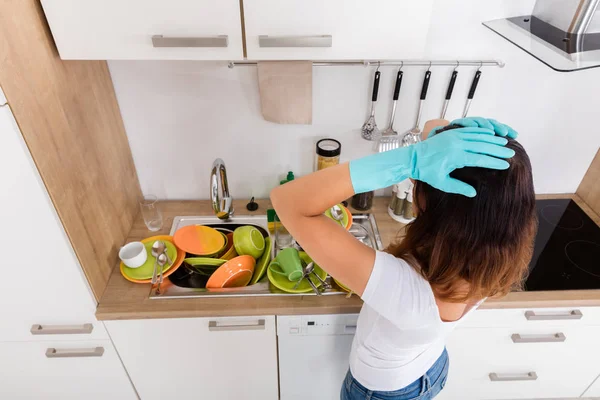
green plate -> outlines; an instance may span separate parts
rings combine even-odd
[[[225,263],[227,260],[213,258],[201,257],[188,257],[190,258],[185,258],[184,261],[185,262],[189,265],[194,267],[201,266],[211,266],[218,267]]]
[[[283,291],[290,293],[303,293],[312,292],[312,288],[305,278],[300,284],[297,289],[293,289],[297,282],[289,281],[285,276],[277,274],[273,274],[270,269],[267,269],[267,275],[269,280],[274,286]],[[318,276],[325,280],[327,273],[315,264],[314,269],[314,273],[318,274]],[[300,252],[301,259],[308,264],[313,260],[304,252]],[[317,288],[322,284],[312,273],[310,278]]]
[[[345,228],[348,224],[349,222],[349,218],[348,213],[347,213],[345,208],[340,204],[338,204],[340,207],[342,211],[343,217],[341,221],[337,221],[332,217],[330,208],[326,210],[324,214],[329,218],[338,223]]]
[[[248,285],[252,285],[256,283],[263,277],[267,267],[271,261],[272,247],[272,243],[270,237],[265,237],[265,248],[263,254],[259,259],[256,264],[253,276]]]
[[[130,278],[138,280],[151,279],[153,274],[155,258],[151,254],[151,250],[153,242],[149,242],[144,244],[147,252],[147,259],[145,263],[141,266],[137,268],[130,268],[125,265],[122,272]],[[167,254],[171,260],[171,261],[175,262],[177,255],[177,250],[174,244],[168,241],[164,241],[167,250]],[[170,267],[167,262],[164,267],[163,274],[167,271]],[[160,266],[157,266],[158,272],[160,272]]]

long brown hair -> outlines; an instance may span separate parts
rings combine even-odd
[[[417,210],[417,218],[407,226],[403,240],[390,246],[386,251],[409,262],[431,285],[438,298],[451,302],[461,302],[504,294],[520,286],[527,271],[532,254],[534,237],[537,229],[537,217],[535,209],[535,199],[530,161],[523,147],[515,140],[510,139],[506,147],[515,150],[515,156],[509,160],[510,168],[502,171],[478,168],[464,168],[455,170],[450,176],[474,186],[478,194],[473,198],[442,192],[423,182],[415,181],[414,200]],[[443,130],[459,127],[450,125]]]

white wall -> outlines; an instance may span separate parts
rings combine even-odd
[[[332,137],[342,141],[342,161],[371,153],[372,143],[361,140],[359,130],[367,115],[370,103],[370,88],[374,68],[352,67],[313,67],[313,126],[279,125],[264,121],[261,116],[255,67],[237,67],[231,70],[222,63],[189,62],[111,61],[109,64],[143,192],[171,199],[208,198],[208,177],[213,158],[222,157],[227,165],[230,188],[234,197],[265,196],[289,169],[303,175],[313,170],[314,144],[318,138]],[[600,69],[568,73],[555,72],[481,25],[481,21],[508,16],[528,14],[535,1],[469,0],[436,0],[428,40],[428,53],[430,59],[501,59],[507,63],[505,68],[485,68],[469,115],[485,115],[509,123],[521,133],[520,139],[532,159],[536,191],[540,193],[563,193],[575,191],[600,145],[600,137],[590,123],[597,112],[596,93],[600,92]],[[410,129],[414,121],[424,68],[406,67],[395,127],[400,133]],[[426,120],[439,115],[451,68],[434,67],[424,116]],[[396,68],[383,66],[377,115],[378,126],[386,127]],[[447,117],[451,119],[460,116],[475,67],[461,67]]]

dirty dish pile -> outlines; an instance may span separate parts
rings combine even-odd
[[[163,279],[174,273],[182,264],[185,257],[185,253],[177,248],[175,244],[172,236],[164,235],[159,235],[144,239],[140,242],[143,244],[146,254],[146,259],[143,264],[136,268],[127,267],[124,262],[120,262],[120,271],[124,278],[135,283],[151,283],[154,270],[154,265],[157,259],[152,254],[152,245],[157,241],[163,241],[166,247],[166,254],[173,262],[170,266],[168,262],[164,267],[163,272]]]
[[[277,261],[281,253],[273,261],[267,270],[267,275],[270,282],[277,288],[285,292],[292,293],[305,293],[313,291],[312,285],[308,281],[309,279],[316,288],[321,289],[322,284],[321,280],[325,280],[327,276],[326,272],[316,264],[313,261],[307,253],[291,248],[289,248],[288,252],[296,251],[300,260],[303,272],[309,264],[313,263],[314,267],[313,272],[305,276],[296,274],[284,273],[282,268],[275,263],[295,263],[295,257],[287,254],[284,257]],[[286,268],[288,272],[292,270],[288,264]],[[290,277],[296,280],[289,280]]]

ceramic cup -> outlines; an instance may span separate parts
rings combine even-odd
[[[235,249],[238,255],[249,255],[257,259],[263,254],[265,246],[265,241],[263,236],[259,230],[252,226],[243,226],[236,229],[233,234],[233,241]]]
[[[294,248],[286,248],[278,252],[277,257],[273,260],[269,266],[271,272],[287,277],[288,280],[297,282],[302,278],[303,272],[301,259],[298,251]]]
[[[119,252],[119,257],[126,266],[130,268],[137,268],[143,265],[147,260],[148,255],[145,247],[143,243],[139,242],[131,242],[122,247]]]

